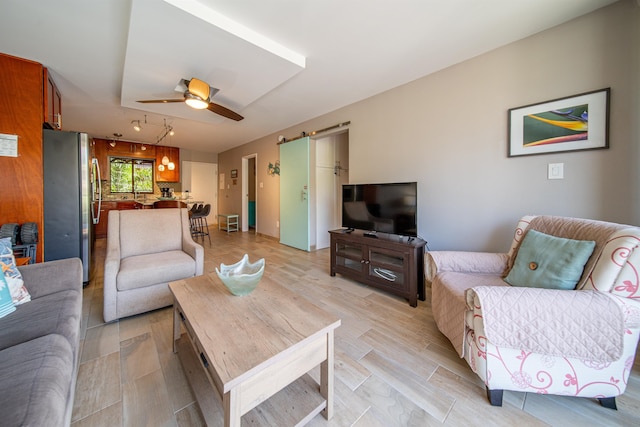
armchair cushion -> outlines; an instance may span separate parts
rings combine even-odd
[[[570,290],[575,288],[582,275],[585,266],[595,247],[595,241],[589,240],[576,240],[552,236],[533,230],[529,230],[520,246],[512,268],[504,281],[514,286]]]
[[[625,312],[610,294],[593,291],[569,291],[529,288],[481,286],[467,290],[466,297],[468,309],[474,312],[474,317],[483,323],[485,339],[497,346],[523,350],[549,356],[574,357],[578,359],[608,363],[618,360],[622,355],[624,346],[625,324]]]
[[[181,250],[176,250],[159,253],[131,256],[121,261],[120,269],[117,275],[116,283],[118,291],[122,291],[150,286],[160,283],[178,280],[193,276],[196,269],[196,261],[186,253]]]

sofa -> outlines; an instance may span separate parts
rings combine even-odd
[[[183,208],[165,208],[167,209],[114,210],[109,212],[107,239],[107,247],[104,268],[104,293],[103,316],[106,323],[125,317],[172,305],[173,299],[168,287],[169,282],[196,276],[203,274],[204,262],[204,248],[192,240],[188,210]]]
[[[503,390],[597,398],[603,406],[616,409],[615,397],[624,393],[633,364],[640,331],[640,281],[638,273],[640,266],[640,228],[600,221],[552,216],[524,216],[517,225],[511,247],[507,253],[486,253],[443,251],[428,252],[426,259],[427,280],[431,281],[433,314],[438,328],[451,342],[457,352],[486,385],[487,397],[492,405],[501,406]]]
[[[8,427],[19,426],[70,426],[79,360],[79,347],[82,307],[82,264],[80,259],[75,258],[28,265],[18,268],[32,301],[19,304],[14,311],[0,319],[0,409],[0,425]]]

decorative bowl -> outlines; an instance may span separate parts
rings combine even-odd
[[[220,264],[220,269],[215,269],[218,276],[231,293],[238,296],[248,295],[257,287],[258,283],[261,279],[264,272],[265,262],[264,258],[259,260],[254,263],[249,263],[248,254],[245,254],[239,262],[231,265]]]

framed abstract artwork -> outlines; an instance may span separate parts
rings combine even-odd
[[[508,112],[508,131],[509,135],[508,152],[509,157],[562,152],[608,148],[610,88],[604,89],[511,109]]]

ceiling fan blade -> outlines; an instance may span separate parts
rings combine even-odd
[[[184,98],[182,99],[174,99],[154,100],[139,100],[135,102],[142,103],[169,103],[180,102],[184,102]]]
[[[233,120],[238,121],[242,120],[244,117],[233,111],[216,103],[210,102],[207,108],[209,111],[213,112],[222,116]]]

